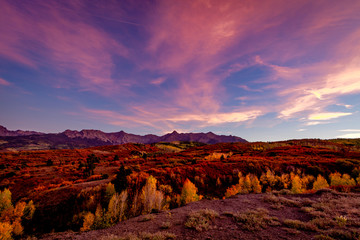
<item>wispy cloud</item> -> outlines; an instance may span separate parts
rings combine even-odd
[[[11,84],[11,83],[2,78],[0,78],[0,85],[6,86],[10,86]]]
[[[321,113],[317,113],[309,115],[308,119],[310,120],[314,120],[319,121],[328,120],[345,116],[352,115],[352,113],[334,112],[325,112]]]
[[[165,112],[159,112],[157,113],[145,111],[140,108],[134,108],[134,112],[130,115],[120,114],[114,111],[105,110],[89,109],[84,108],[83,110],[88,117],[101,119],[112,125],[138,127],[144,125],[157,129],[161,132],[166,132],[175,129],[179,129],[182,123],[193,123],[194,127],[190,130],[196,130],[196,128],[203,127],[214,126],[229,123],[244,123],[253,120],[262,114],[260,110],[252,110],[241,112],[222,113],[205,115],[207,114],[182,114],[178,115],[176,109],[169,109]]]
[[[337,136],[339,138],[360,138],[360,129],[342,129],[337,131],[343,132],[347,132],[346,134],[342,134]]]
[[[343,129],[338,131],[345,132],[359,132],[360,134],[360,129]]]
[[[328,124],[332,122],[324,121],[309,121],[311,122],[307,122],[306,121],[305,126],[313,126],[321,124]]]
[[[222,113],[206,115],[182,115],[167,119],[170,121],[178,122],[187,121],[197,121],[202,122],[202,125],[207,126],[208,126],[227,123],[239,123],[254,119],[261,115],[261,111],[259,111],[253,110],[255,111],[240,112]]]
[[[160,85],[166,81],[166,77],[161,77],[157,78],[151,81],[150,83],[154,85]]]
[[[332,122],[324,121],[319,122],[321,121],[311,121],[306,123],[305,122],[305,126],[313,126],[321,124],[327,124]]]
[[[337,136],[339,138],[360,138],[360,133],[358,132],[356,133],[350,133]]]

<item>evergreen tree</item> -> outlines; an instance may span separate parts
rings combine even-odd
[[[111,182],[114,184],[116,192],[120,193],[126,189],[127,189],[128,182],[127,180],[127,176],[131,174],[133,172],[129,169],[125,169],[124,165],[122,165],[116,175],[116,178]]]
[[[100,162],[100,161],[99,157],[96,157],[95,154],[91,154],[87,156],[86,163],[84,172],[86,176],[89,176],[94,174],[94,170],[96,166],[95,164]]]

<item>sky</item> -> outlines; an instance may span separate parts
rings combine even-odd
[[[0,0],[0,124],[11,130],[18,129],[54,133],[66,130],[96,129],[108,132],[124,131],[143,135],[151,133],[161,135],[175,130],[179,132],[212,132],[219,134],[240,136],[250,141],[272,141],[305,138],[360,138],[360,0],[266,0],[161,0],[157,1],[95,0],[31,0]]]

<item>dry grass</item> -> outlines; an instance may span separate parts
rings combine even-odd
[[[321,217],[323,218],[315,218],[310,221],[310,223],[311,223],[317,227],[317,228],[322,229],[327,229],[331,228],[335,226],[336,222],[330,218],[326,217]]]
[[[302,211],[310,215],[312,219],[306,223],[293,220],[289,221],[285,219],[284,224],[290,227],[306,230],[313,230],[319,232],[320,234],[315,236],[315,239],[349,239],[360,240],[360,205],[359,196],[355,194],[338,193],[333,191],[327,191],[316,201],[309,202],[309,206],[300,208]],[[319,230],[313,229],[314,225]]]
[[[153,220],[155,217],[154,215],[150,214],[144,216],[137,221],[141,222],[145,222]]]
[[[326,232],[326,235],[333,238],[334,239],[354,240],[358,240],[360,238],[360,234],[359,230],[347,230],[337,229],[333,229]]]
[[[321,234],[319,235],[314,236],[314,239],[317,240],[333,240],[335,239],[326,235]]]
[[[239,223],[242,229],[249,231],[254,231],[262,229],[267,227],[268,226],[276,226],[280,225],[280,224],[277,218],[269,216],[269,214],[268,210],[261,208],[260,208],[253,210],[249,210],[243,213],[237,213],[233,215],[235,221]]]
[[[307,214],[312,219],[309,221],[301,221],[297,219],[286,219],[282,221],[283,225],[287,227],[286,229],[295,229],[294,234],[300,231],[311,232],[319,232],[315,239],[360,239],[360,206],[359,195],[351,193],[339,193],[332,190],[322,190],[317,193],[320,197],[316,199],[304,198],[295,198],[287,196],[281,196],[278,192],[265,195],[262,199],[262,201],[270,204],[270,208],[275,209],[282,209],[286,207],[301,207],[301,211]],[[259,227],[263,226],[263,222],[261,220],[258,228],[254,227],[253,230],[259,229]],[[290,233],[292,232],[289,230],[285,230]]]
[[[299,220],[285,219],[283,222],[283,224],[290,228],[293,228],[298,230],[313,231],[315,232],[318,231],[318,228],[313,224],[309,222],[303,222]]]
[[[171,222],[167,221],[165,222],[163,222],[160,227],[162,229],[168,229],[172,226]]]
[[[282,229],[289,233],[293,235],[297,235],[301,233],[299,230],[291,228],[287,228],[286,227],[282,228]]]
[[[138,234],[134,234],[132,233],[127,235],[123,237],[115,235],[110,235],[104,236],[100,239],[103,240],[161,240],[176,239],[176,235],[172,233],[167,232],[163,231],[165,232],[158,232],[154,233],[142,232]]]
[[[276,196],[273,194],[268,194],[264,196],[262,200],[265,202],[271,203],[272,204],[271,207],[275,209],[280,209],[284,207],[284,206],[293,207],[299,207],[303,206],[303,204],[300,199],[295,200],[289,199],[285,197],[280,196]]]
[[[198,231],[201,231],[209,229],[211,227],[211,223],[215,220],[215,218],[219,217],[219,214],[215,211],[211,209],[200,209],[202,210],[195,211],[190,213],[186,222],[185,221],[185,226],[188,228],[194,229]]]

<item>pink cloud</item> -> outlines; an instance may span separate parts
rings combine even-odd
[[[337,98],[350,94],[356,94],[360,93],[360,71],[358,70],[360,67],[360,61],[356,60],[356,55],[360,53],[355,51],[352,55],[347,56],[347,58],[340,58],[336,61],[330,62],[322,62],[314,64],[310,67],[305,67],[298,70],[302,73],[302,75],[308,75],[312,77],[306,79],[304,76],[298,76],[297,78],[303,80],[297,83],[293,83],[291,89],[290,87],[278,92],[279,96],[288,99],[281,107],[282,109],[279,116],[282,118],[289,118],[298,116],[306,112],[309,114],[313,114],[317,112],[323,112],[329,105],[342,105],[351,110],[351,105],[339,103]]]
[[[151,81],[151,84],[156,85],[160,85],[166,81],[166,77],[161,77],[157,78]]]
[[[160,132],[166,132],[178,129],[180,124],[184,123],[188,126],[188,130],[192,131],[197,129],[200,127],[204,127],[215,126],[228,123],[237,123],[243,124],[255,119],[262,114],[262,110],[252,110],[250,109],[242,111],[235,111],[226,113],[204,114],[193,114],[179,111],[179,109],[173,108],[168,108],[164,107],[160,109],[151,109],[146,110],[139,106],[133,108],[132,114],[121,114],[115,111],[84,108],[81,110],[90,118],[94,118],[115,126],[137,127],[142,126],[148,126],[158,130]]]
[[[0,85],[6,86],[10,86],[11,84],[11,83],[2,78],[0,78]]]

